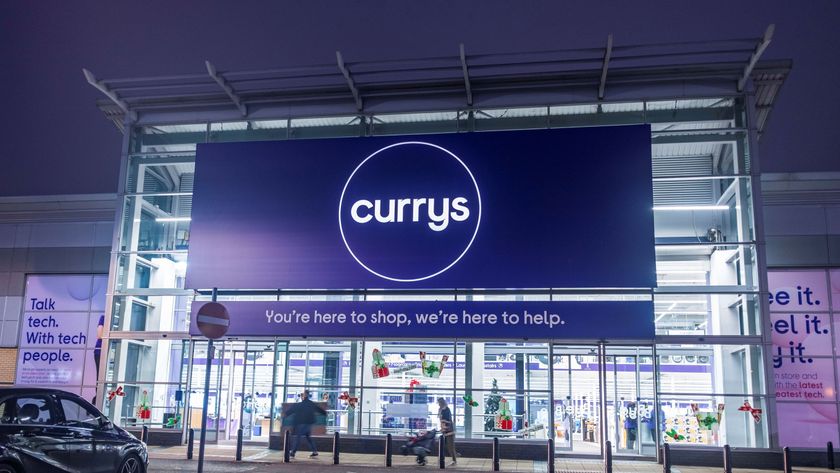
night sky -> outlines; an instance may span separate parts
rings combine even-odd
[[[840,87],[834,83],[838,75],[840,2],[833,0],[807,1],[574,1],[319,1],[268,2],[84,1],[0,1],[0,80],[3,108],[0,147],[0,195],[19,195],[116,192],[121,135],[94,105],[102,95],[86,83],[80,69],[87,67],[101,79],[205,72],[203,60],[211,59],[221,71],[335,63],[335,50],[340,49],[348,61],[454,55],[463,41],[469,54],[602,46],[611,32],[617,45],[692,40],[760,37],[769,23],[777,24],[774,39],[763,58],[793,58],[793,70],[782,90],[759,148],[764,172],[840,171],[836,147],[835,110],[840,108]]]

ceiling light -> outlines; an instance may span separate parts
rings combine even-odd
[[[716,211],[729,210],[729,206],[725,205],[671,205],[667,206],[654,206],[652,210],[659,211]]]

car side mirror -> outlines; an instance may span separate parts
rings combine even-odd
[[[103,420],[101,423],[101,429],[107,431],[114,430],[114,426],[112,422],[109,420]]]

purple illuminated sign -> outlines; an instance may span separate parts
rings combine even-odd
[[[475,339],[638,340],[653,340],[654,332],[652,301],[357,301],[232,301],[223,303],[231,317],[227,336],[240,337],[258,336],[398,339],[425,339],[448,338]],[[196,319],[203,307],[214,303],[195,301],[192,306],[190,334],[200,335]]]
[[[547,130],[385,137],[198,144],[186,287],[194,289],[280,289],[445,288],[647,288],[655,286],[650,129],[647,125]]]

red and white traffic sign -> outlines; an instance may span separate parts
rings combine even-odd
[[[197,325],[200,332],[209,339],[219,339],[227,333],[230,323],[230,319],[228,311],[225,306],[220,303],[214,302],[208,302],[199,308],[197,315]]]

